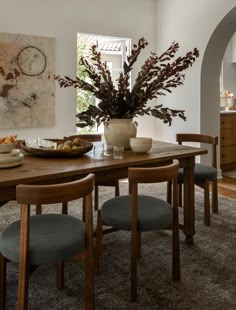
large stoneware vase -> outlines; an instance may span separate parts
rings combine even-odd
[[[132,119],[112,119],[107,122],[104,123],[104,134],[106,142],[111,144],[114,145],[123,145],[125,149],[130,149],[130,145],[129,142],[131,137],[136,137],[137,133],[137,126],[136,122],[132,121]]]

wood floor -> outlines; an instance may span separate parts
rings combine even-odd
[[[218,193],[225,196],[236,199],[236,179],[234,178],[226,177],[221,178],[223,179],[218,179]]]

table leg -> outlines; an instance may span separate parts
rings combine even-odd
[[[195,233],[195,211],[194,190],[194,175],[195,157],[188,157],[190,158],[186,159],[184,170],[184,232],[186,237],[185,241],[189,244],[193,244],[194,242],[193,237]]]

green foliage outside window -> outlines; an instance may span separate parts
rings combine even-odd
[[[79,61],[82,55],[84,57],[89,57],[91,53],[90,51],[91,43],[90,45],[86,39],[86,37],[80,36],[77,41],[77,64],[78,62],[77,71],[77,77],[91,83],[92,82],[88,75],[88,73],[84,70],[83,66],[79,64]],[[95,97],[91,92],[87,91],[77,88],[77,113],[79,113],[86,110],[89,106],[90,105],[95,105],[96,101]],[[95,127],[91,129],[91,128],[87,126],[88,127],[82,128],[80,128],[80,132],[81,134],[88,133],[92,133],[96,132],[96,128]]]

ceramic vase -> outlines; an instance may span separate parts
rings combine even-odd
[[[227,98],[227,101],[228,107],[235,107],[235,105],[236,99],[232,98]]]
[[[125,149],[130,149],[130,144],[129,142],[131,137],[136,137],[137,133],[137,123],[135,122],[131,119],[112,119],[104,123],[104,135],[106,142],[111,144],[114,145],[118,145],[122,146],[123,145]]]

